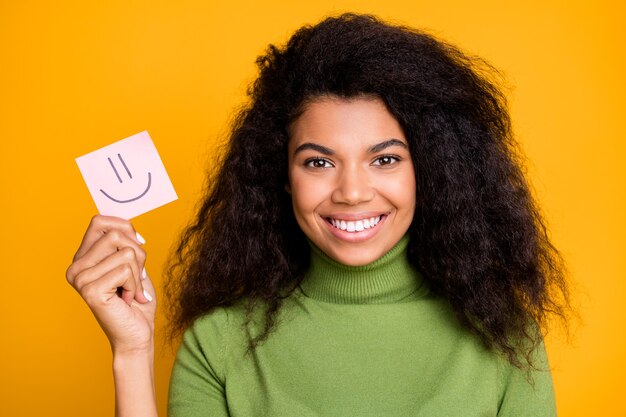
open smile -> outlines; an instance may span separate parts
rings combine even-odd
[[[351,232],[349,233],[359,232],[376,227],[385,215],[380,215],[371,217],[358,220],[350,220],[338,219],[330,217],[326,217],[325,220],[337,229],[344,231]]]
[[[365,241],[377,234],[387,218],[389,213],[383,214],[364,213],[363,215],[344,215],[322,216],[327,228],[332,235],[341,240],[353,243]]]

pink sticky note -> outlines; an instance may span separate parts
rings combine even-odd
[[[129,219],[175,200],[177,196],[157,151],[146,130],[75,159],[100,214],[114,216]]]

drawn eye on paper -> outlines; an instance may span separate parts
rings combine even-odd
[[[144,190],[138,195],[134,197],[126,199],[116,198],[113,197],[103,189],[100,189],[100,192],[105,196],[114,202],[123,204],[132,202],[137,200],[143,197],[150,190],[151,184],[151,174],[149,171],[147,174],[147,184]],[[121,164],[128,178],[126,181],[133,180],[133,176],[131,172],[120,153],[118,153],[117,158]],[[107,159],[120,184],[124,184],[124,180],[122,177],[124,173],[120,174],[116,168],[116,165],[109,156]]]
[[[148,133],[144,131],[75,159],[77,163],[93,199],[100,213],[129,219],[177,199],[176,194],[158,153]]]

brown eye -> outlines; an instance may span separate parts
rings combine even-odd
[[[372,165],[383,166],[393,165],[394,164],[400,161],[400,158],[396,156],[390,155],[384,155],[377,158],[373,161]]]
[[[321,158],[312,158],[305,161],[305,165],[306,167],[319,169],[330,168],[333,166],[328,160]]]

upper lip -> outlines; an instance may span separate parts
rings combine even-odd
[[[355,221],[368,219],[385,215],[389,213],[388,211],[378,212],[368,211],[369,212],[349,213],[335,213],[322,215],[321,217],[325,218],[329,218],[337,220],[351,221]]]

